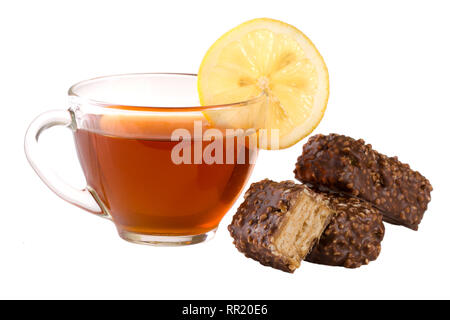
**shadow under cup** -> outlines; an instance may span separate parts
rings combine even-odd
[[[69,90],[70,102],[69,111],[77,152],[87,183],[87,189],[100,207],[98,211],[92,210],[61,195],[45,179],[29,158],[30,162],[41,177],[55,192],[70,202],[97,214],[112,219],[122,238],[131,242],[158,245],[182,245],[202,242],[213,236],[221,220],[234,203],[243,189],[253,169],[258,151],[254,129],[215,127],[205,118],[205,112],[226,112],[238,108],[250,108],[259,103],[258,99],[251,101],[221,106],[199,107],[196,88],[196,75],[180,74],[130,74],[92,79],[75,85]]]

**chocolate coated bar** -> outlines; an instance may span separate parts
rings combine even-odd
[[[329,200],[321,194],[313,192],[305,186],[296,184],[291,181],[285,181],[278,183],[268,179],[252,184],[246,193],[244,202],[239,207],[228,228],[238,250],[248,257],[258,261],[262,264],[288,272],[292,272],[299,267],[301,262],[309,252],[320,236],[327,225],[333,213],[327,205]]]
[[[329,224],[321,236],[320,240],[314,247],[305,260],[310,262],[335,266],[342,266],[348,268],[356,268],[369,263],[377,258],[381,250],[381,242],[383,239],[385,229],[382,220],[382,214],[377,209],[367,202],[353,197],[330,194],[330,200],[329,205],[335,213],[332,218]]]
[[[303,153],[298,159],[294,173],[297,179],[304,183],[312,185],[321,190],[333,191],[348,194],[368,201],[381,210],[383,214],[383,219],[387,222],[400,225],[417,230],[428,204],[431,199],[430,194],[432,187],[429,181],[418,172],[410,169],[409,165],[398,161],[397,157],[388,157],[373,150],[370,144],[366,144],[362,139],[356,140],[346,136],[334,134],[326,135],[319,134],[311,137],[303,148]]]

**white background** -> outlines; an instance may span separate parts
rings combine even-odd
[[[0,256],[0,298],[211,298],[283,299],[314,298],[450,298],[449,261],[450,218],[449,205],[449,169],[450,6],[447,1],[214,1],[42,1],[2,1],[0,5],[0,95],[2,110],[0,118],[1,163]],[[131,244],[119,239],[113,224],[70,205],[57,197],[40,181],[26,161],[23,150],[23,137],[27,126],[38,113],[51,109],[67,107],[66,91],[72,83],[95,76],[132,72],[196,72],[206,50],[223,33],[242,22],[257,17],[270,17],[288,22],[303,30],[319,48],[329,68],[331,93],[325,117],[314,133],[336,132],[364,139],[386,155],[396,155],[431,180],[433,185],[432,200],[418,232],[386,224],[386,234],[379,260],[355,270],[304,263],[294,274],[283,273],[246,258],[236,250],[226,229],[236,208],[225,217],[214,240],[205,244],[179,248],[156,248]],[[302,141],[288,150],[261,153],[251,181],[268,177],[274,180],[293,179],[294,163],[302,148]],[[55,170],[78,186],[84,185],[70,135],[62,129],[49,132],[46,139],[53,147]]]

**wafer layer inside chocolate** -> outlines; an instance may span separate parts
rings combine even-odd
[[[285,256],[288,256],[293,266],[298,267],[300,263],[309,252],[316,241],[320,236],[326,225],[332,212],[322,201],[318,201],[317,197],[312,194],[305,189],[303,189],[292,202],[293,206],[287,213],[279,229],[274,236],[273,242],[275,249]]]

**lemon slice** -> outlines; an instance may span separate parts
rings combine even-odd
[[[201,104],[206,105],[228,104],[263,96],[264,103],[248,103],[248,107],[239,107],[207,110],[203,112],[212,125],[235,128],[253,128],[266,133],[276,132],[278,139],[275,143],[269,139],[266,143],[260,146],[266,149],[286,148],[296,143],[313,131],[323,117],[329,94],[329,81],[327,68],[321,55],[311,41],[301,31],[290,25],[273,19],[261,18],[243,23],[225,34],[214,43],[203,58],[198,75],[198,91]]]

